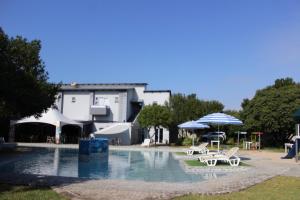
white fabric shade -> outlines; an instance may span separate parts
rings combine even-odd
[[[93,133],[93,134],[98,135],[107,135],[118,134],[128,130],[130,127],[130,125],[126,124],[114,124],[108,127],[104,128],[101,130],[94,132]]]
[[[37,118],[36,118],[33,116],[21,119],[21,120],[14,121],[13,124],[30,123],[43,123],[50,124],[56,126],[62,126],[68,124],[80,126],[82,128],[83,128],[83,124],[70,119],[65,116],[56,109],[51,108],[46,111],[47,112],[42,113],[41,117]]]

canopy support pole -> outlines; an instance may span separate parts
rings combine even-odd
[[[61,130],[61,126],[60,121],[57,121],[56,127],[55,131],[56,129],[55,136],[55,140],[56,144],[59,144],[60,142]]]

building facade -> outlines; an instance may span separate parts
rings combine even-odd
[[[171,90],[147,90],[147,83],[127,83],[105,84],[81,84],[73,83],[71,84],[63,84],[58,94],[56,106],[61,113],[68,118],[84,124],[84,131],[86,135],[92,133],[100,137],[106,137],[110,139],[112,143],[117,142],[121,144],[128,145],[142,142],[144,138],[152,138],[153,142],[166,144],[169,143],[169,131],[165,128],[162,127],[158,130],[151,130],[149,134],[143,129],[140,128],[137,121],[137,117],[143,106],[155,104],[163,105],[170,100]]]

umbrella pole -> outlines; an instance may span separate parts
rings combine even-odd
[[[220,142],[219,135],[219,123],[218,125],[218,153],[219,151]]]
[[[295,161],[298,162],[298,147],[299,143],[298,145],[298,139],[296,139],[295,142],[295,148],[296,146],[295,151]]]

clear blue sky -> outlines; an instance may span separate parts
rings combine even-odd
[[[243,98],[252,98],[257,89],[272,84],[275,79],[288,76],[300,83],[300,0],[205,0],[186,1],[170,0],[142,0],[70,1],[54,0],[48,1],[34,0],[0,0],[0,25],[9,36],[21,35],[29,39],[40,39],[42,43],[42,51],[41,56],[45,63],[51,82],[57,82],[61,81],[68,83],[73,81],[86,83],[127,82],[149,82],[149,89],[171,89],[173,93],[177,92],[186,93],[196,93],[200,99],[213,99],[221,101],[228,109],[238,109]]]

